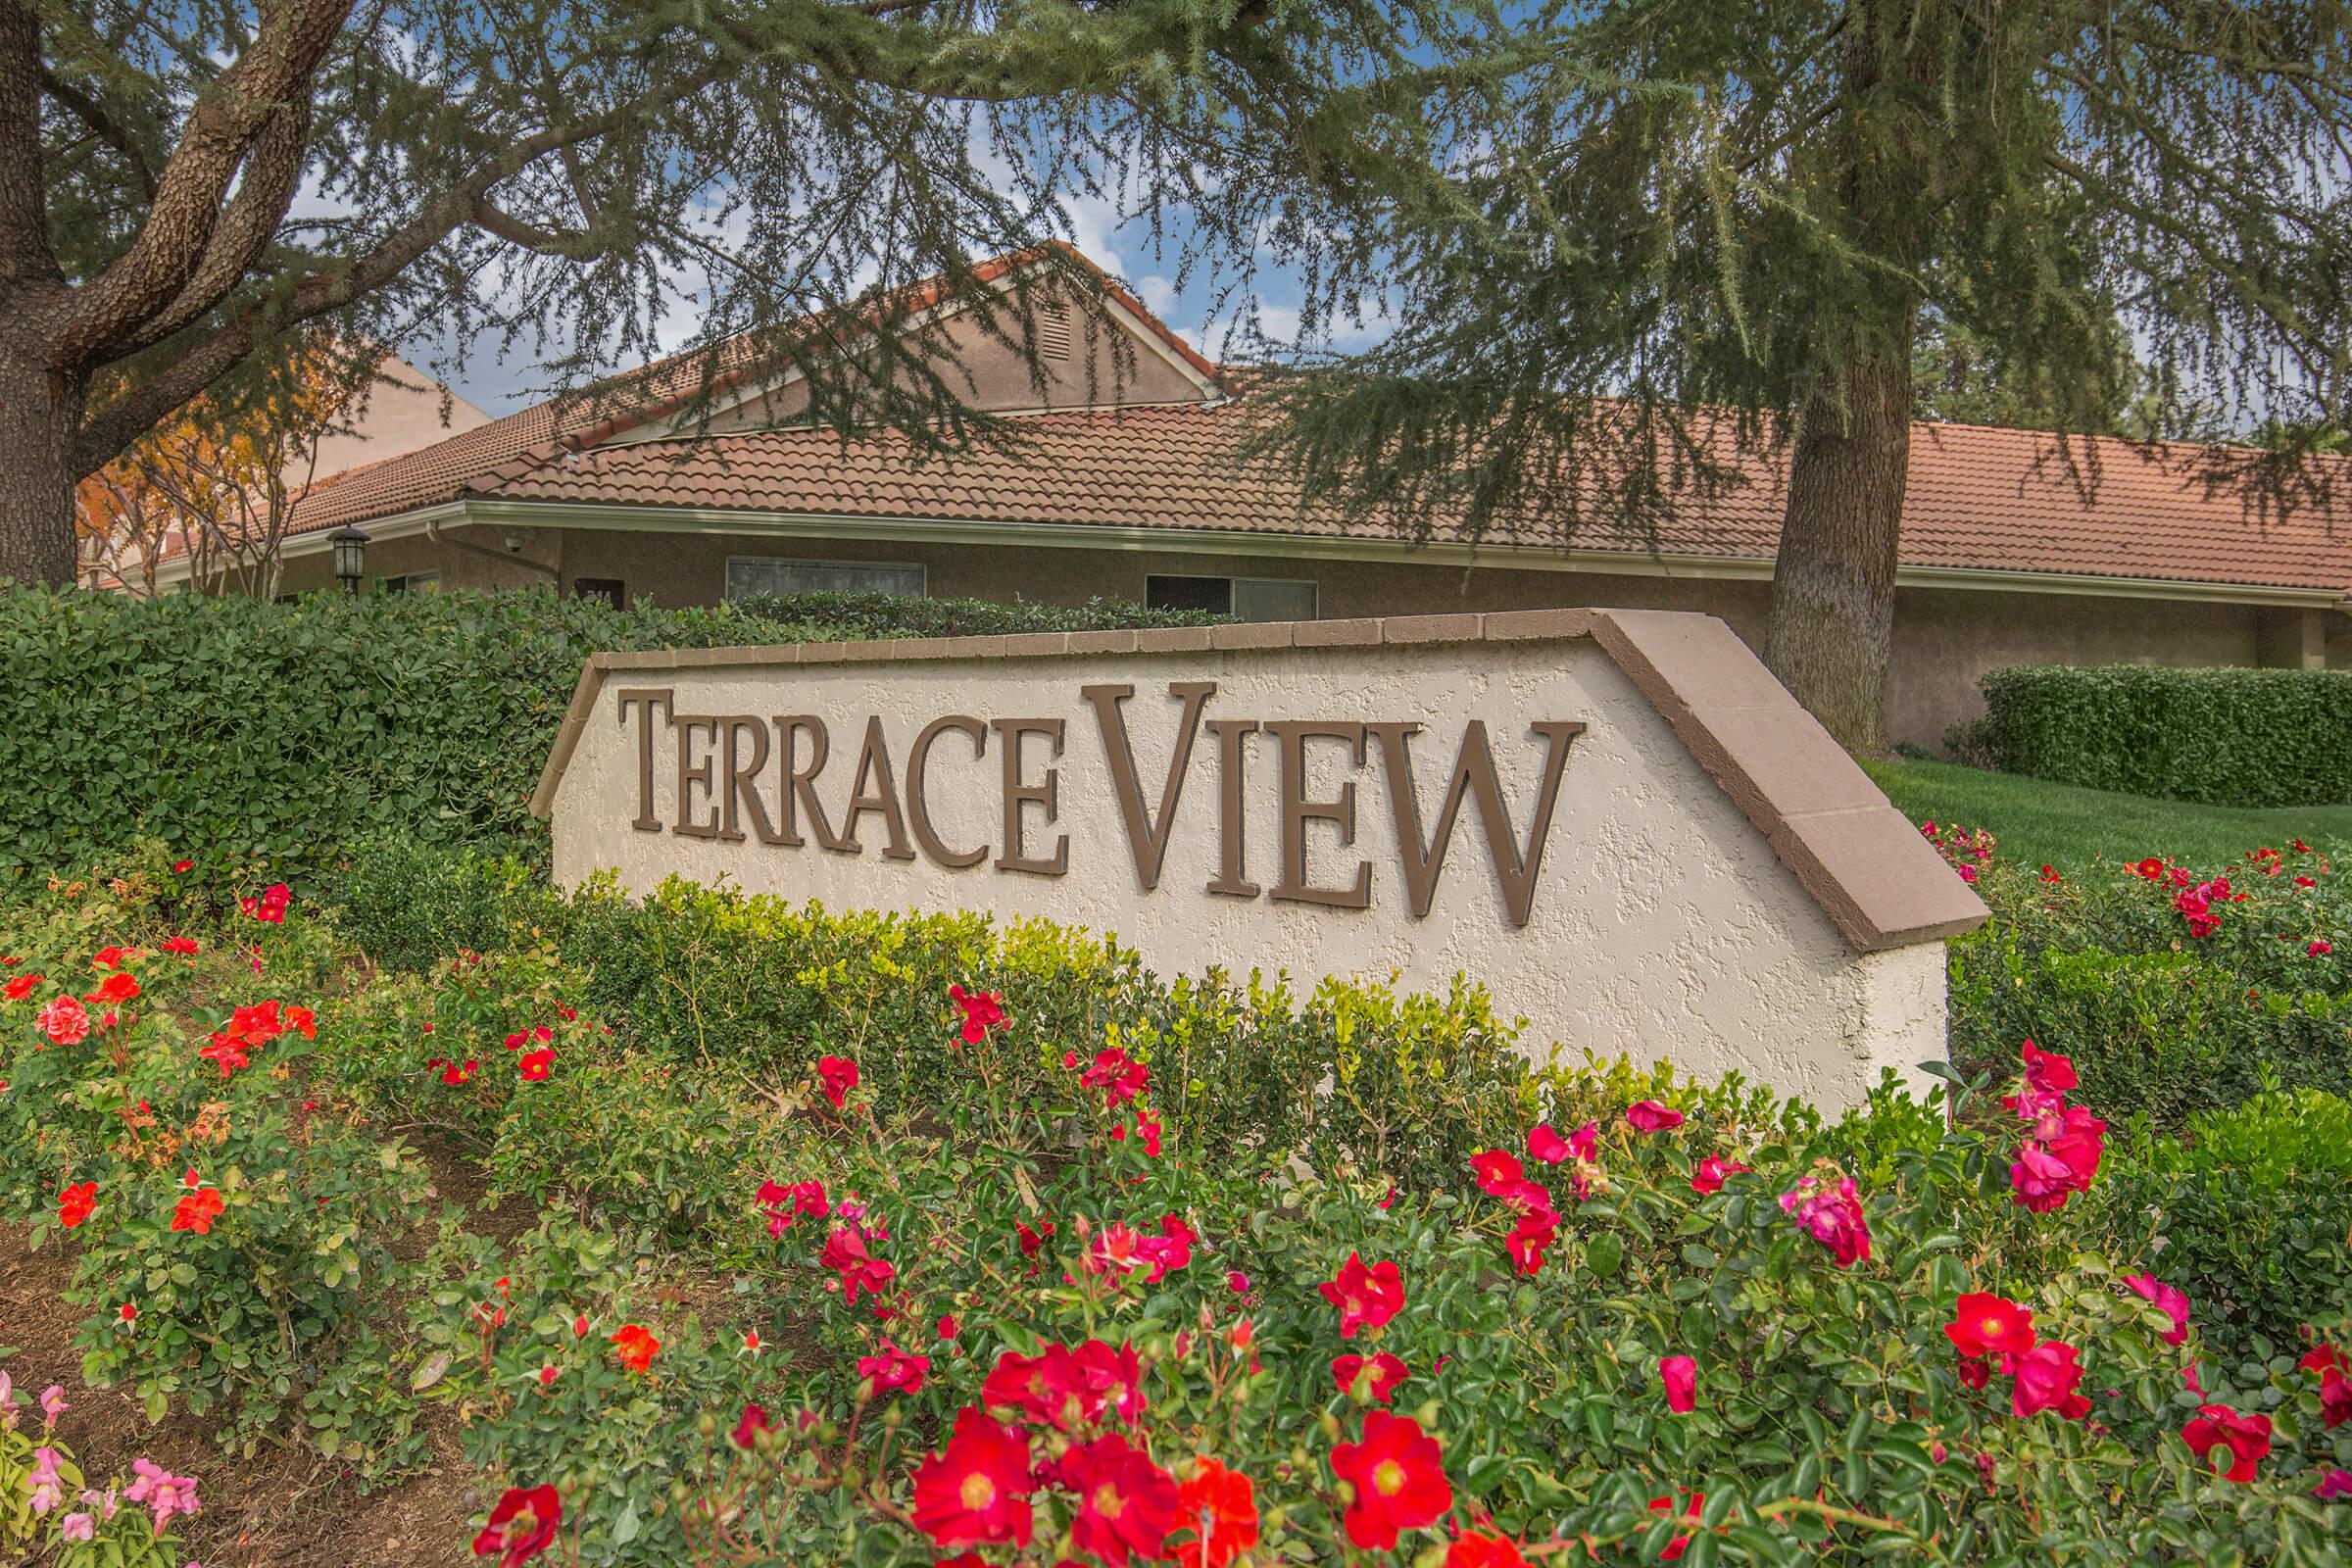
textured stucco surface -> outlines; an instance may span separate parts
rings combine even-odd
[[[965,908],[1033,915],[1118,934],[1163,973],[1282,968],[1306,984],[1324,973],[1388,978],[1430,989],[1459,970],[1491,988],[1501,1011],[1528,1017],[1528,1043],[1657,1058],[1705,1074],[1731,1068],[1831,1107],[1854,1102],[1884,1064],[1907,1071],[1944,1051],[1941,943],[1856,955],[1757,831],[1605,654],[1587,642],[996,659],[881,664],[614,670],[607,676],[554,800],[556,873],[565,886],[606,867],[640,892],[671,873],[844,907]],[[623,728],[619,691],[669,687],[681,712],[823,715],[833,754],[816,786],[838,824],[867,714],[880,714],[904,793],[908,747],[921,725],[943,714],[1066,719],[1058,818],[1049,831],[1032,809],[1031,854],[1068,834],[1070,874],[1056,878],[883,858],[881,819],[863,818],[861,855],[633,831],[639,776],[635,710]],[[1356,843],[1346,850],[1328,823],[1308,827],[1312,880],[1344,885],[1360,858],[1373,863],[1371,908],[1348,910],[1209,895],[1219,853],[1219,757],[1205,728],[1196,743],[1157,891],[1141,891],[1085,683],[1132,682],[1127,723],[1147,805],[1156,808],[1180,714],[1168,681],[1215,679],[1204,717],[1423,721],[1412,750],[1424,820],[1435,810],[1467,717],[1486,721],[1517,834],[1525,834],[1544,752],[1532,722],[1574,718],[1589,726],[1570,751],[1529,924],[1508,922],[1475,805],[1465,802],[1429,916],[1415,921],[1405,908],[1390,802],[1376,749],[1354,772],[1339,741],[1311,745],[1308,795],[1327,800],[1350,776],[1356,784]],[[948,734],[933,751],[928,793],[933,823],[950,846],[1001,848],[1000,735],[977,761],[963,736]],[[1260,733],[1246,756],[1248,875],[1264,887],[1277,879],[1277,748]],[[663,822],[675,822],[674,733],[659,728],[653,800]],[[773,762],[760,780],[770,816],[778,815]],[[1046,747],[1032,739],[1028,778],[1041,776]]]

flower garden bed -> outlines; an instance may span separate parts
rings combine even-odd
[[[2059,1052],[2015,1049],[1954,1093],[1958,1122],[1886,1093],[1838,1125],[1740,1083],[1697,1084],[1613,1062],[1526,1064],[1476,1000],[1150,977],[1112,948],[1043,928],[831,915],[678,889],[642,905],[558,899],[487,867],[354,874],[328,910],[256,887],[219,905],[165,853],[147,851],[0,914],[0,1183],[17,1411],[0,1445],[0,1550],[43,1563],[275,1561],[958,1564],[1752,1562],[2341,1561],[2352,1476],[2348,1304],[2260,1322],[2203,1293],[2200,1256],[2137,1225],[2145,1170],[2115,1130],[2129,1116]],[[175,1480],[163,1538],[142,1454]],[[47,1440],[37,1386],[55,1380],[70,1405]],[[106,1516],[105,1474],[149,1487]],[[87,1482],[42,1490],[67,1446]]]

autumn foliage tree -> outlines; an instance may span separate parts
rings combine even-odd
[[[76,485],[75,527],[85,570],[155,594],[157,564],[169,543],[192,558],[194,580],[268,599],[277,592],[283,544],[315,474],[320,442],[362,410],[384,355],[380,349],[357,349],[313,332],[283,361],[188,402]]]

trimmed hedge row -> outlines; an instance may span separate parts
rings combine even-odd
[[[975,1072],[1009,1092],[1066,1093],[1065,1051],[1119,1047],[1163,1065],[1157,1107],[1171,1129],[1210,1158],[1241,1168],[1280,1166],[1294,1150],[1390,1170],[1400,1180],[1451,1181],[1471,1154],[1525,1126],[1544,1093],[1647,1098],[1675,1086],[1675,1074],[1585,1060],[1547,1074],[1516,1054],[1517,1032],[1471,984],[1424,995],[1332,981],[1301,993],[1274,974],[1155,975],[1119,944],[1043,921],[997,923],[985,915],[834,911],[673,880],[639,902],[594,886],[569,897],[552,890],[531,864],[386,840],[361,846],[323,891],[341,928],[378,965],[417,972],[455,952],[509,953],[545,944],[567,969],[586,976],[581,1005],[625,1027],[632,1043],[682,1062],[718,1063],[759,1083],[792,1075],[819,1053],[855,1057],[885,1110],[905,1114],[968,1100]],[[941,1049],[937,1019],[951,983],[1021,997],[1024,1042],[1008,1055]],[[1819,1113],[1734,1079],[1715,1094],[1729,1117],[1808,1139],[1824,1132]],[[1922,1111],[1913,1131],[1932,1147],[1942,1118]]]
[[[393,833],[432,843],[545,842],[525,807],[586,655],[598,651],[965,633],[1200,623],[1215,617],[1149,612],[1130,604],[1096,602],[1076,609],[841,595],[807,596],[700,610],[615,609],[601,601],[537,591],[437,596],[317,594],[286,604],[184,595],[144,602],[122,596],[14,589],[0,594],[0,763],[11,783],[0,795],[0,870],[52,872],[152,834],[208,867],[262,853],[301,871],[365,834]]]
[[[2154,859],[2047,882],[2012,867],[1996,867],[1977,880],[1994,918],[1948,949],[1951,1056],[1966,1068],[2003,1063],[2026,1037],[2075,1058],[2086,1099],[2142,1113],[2161,1129],[2180,1130],[2197,1116],[2230,1109],[2269,1090],[2352,1094],[2352,885],[2327,853],[2291,847],[2253,855],[2235,866],[2191,871]],[[2182,898],[2203,907],[2212,927],[2192,923],[2179,906]]]
[[[2248,808],[2340,804],[2352,800],[2352,672],[2330,670],[2037,665],[1994,670],[1981,679],[1988,713],[1967,742],[1997,769],[2067,784],[2151,797]]]

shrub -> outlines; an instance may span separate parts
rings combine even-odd
[[[1993,670],[1981,679],[1988,710],[1976,738],[1998,769],[2058,782],[2135,795],[2239,807],[2312,806],[2352,802],[2352,673],[2326,670],[2038,665]]]
[[[116,1478],[104,1487],[84,1475],[74,1448],[55,1431],[58,1417],[65,1409],[62,1385],[45,1390],[35,1407],[42,1419],[34,1429],[24,1398],[6,1372],[0,1372],[0,1549],[10,1550],[12,1562],[45,1561],[59,1568],[173,1568],[182,1561],[171,1521],[180,1513],[198,1511],[196,1477],[174,1477],[143,1456],[135,1460],[133,1479]]]
[[[998,925],[985,916],[843,913],[672,880],[638,902],[597,884],[565,897],[512,860],[411,848],[355,858],[335,887],[343,928],[380,962],[410,961],[439,946],[493,950],[545,940],[581,980],[582,1003],[629,1042],[674,1062],[717,1063],[765,1092],[801,1079],[819,1054],[856,1056],[887,1110],[957,1106],[968,1119],[988,1117],[992,1099],[969,1092],[975,1080],[1006,1103],[1065,1093],[1064,1057],[1117,1048],[1152,1064],[1171,1086],[1160,1105],[1170,1131],[1207,1157],[1258,1171],[1281,1166],[1296,1152],[1385,1171],[1400,1182],[1444,1178],[1480,1143],[1537,1114],[1578,1112],[1589,1099],[1678,1091],[1720,1097],[1747,1121],[1820,1129],[1814,1114],[1736,1079],[1714,1090],[1592,1059],[1531,1073],[1514,1024],[1494,1017],[1483,990],[1460,983],[1445,994],[1399,994],[1392,986],[1328,982],[1299,995],[1279,975],[1159,977],[1117,944],[1032,920]],[[1023,999],[1011,1026],[964,1043],[950,987]]]
[[[2234,1341],[2240,1313],[2287,1311],[2286,1297],[2232,1294],[2233,1239],[2171,1220],[2175,1172],[2219,1169],[2277,1187],[2341,1156],[2343,1107],[2308,1098],[2198,1123],[2189,1164],[2145,1131],[2104,1155],[2103,1103],[2064,1061],[2014,1054],[1954,1090],[1956,1124],[1886,1087],[1838,1127],[1734,1077],[1702,1086],[1621,1062],[1528,1063],[1473,995],[1162,983],[1110,946],[1046,927],[845,915],[673,888],[644,903],[553,896],[483,860],[418,881],[417,896],[509,939],[404,976],[350,967],[308,1056],[274,1043],[223,1082],[160,1005],[63,1044],[0,1003],[5,1217],[64,1225],[60,1175],[108,1171],[64,1239],[85,1269],[175,1191],[177,1157],[146,1162],[124,1130],[189,1145],[213,1094],[256,1131],[255,1170],[381,1186],[392,1208],[414,1201],[368,1129],[396,1116],[483,1152],[471,1166],[557,1203],[512,1243],[449,1217],[420,1261],[363,1267],[370,1310],[302,1304],[294,1335],[326,1368],[282,1364],[283,1320],[224,1298],[204,1321],[218,1357],[273,1372],[379,1477],[432,1399],[464,1411],[467,1456],[510,1492],[493,1518],[548,1520],[562,1559],[608,1566],[781,1560],[912,1565],[1018,1541],[1033,1561],[1234,1560],[1184,1533],[1205,1500],[1228,1547],[1254,1529],[1257,1561],[1335,1560],[1346,1548],[1480,1560],[1459,1537],[1516,1538],[1485,1563],[1686,1555],[1695,1561],[2337,1561],[2331,1471],[2352,1466],[2342,1298],[2266,1344]],[[102,974],[66,911],[110,901],[133,923],[167,906],[120,876],[11,913],[0,932],[60,974]],[[239,1184],[200,1240],[260,1276],[300,1279],[341,1255],[330,1229],[302,1251]],[[154,998],[204,1021],[246,988],[253,918],[230,913],[220,956],[158,970]],[[300,906],[254,953],[273,984],[321,940]],[[211,1253],[155,1253],[136,1285],[213,1291]],[[272,1110],[294,1104],[339,1179],[270,1144]],[[478,1064],[453,1084],[426,1070],[443,1035]],[[2224,1436],[2247,1456],[2226,1480],[2201,1450]],[[515,1032],[553,1057],[536,1078],[506,1048]]]
[[[0,804],[0,871],[74,866],[144,834],[164,839],[213,886],[249,874],[256,852],[309,872],[354,839],[391,831],[431,843],[514,844],[538,854],[546,833],[525,808],[587,654],[599,651],[781,642],[981,628],[1159,624],[1197,619],[1103,601],[1073,609],[834,596],[700,610],[615,609],[599,600],[532,592],[393,595],[312,594],[286,605],[186,594],[142,602],[119,595],[0,590],[0,640],[12,676],[0,696],[0,754],[13,784]]]
[[[0,990],[0,1185],[13,1214],[29,1221],[32,1248],[70,1234],[75,1256],[65,1299],[89,1313],[77,1336],[84,1378],[97,1387],[124,1386],[155,1421],[175,1406],[199,1413],[223,1403],[228,1432],[250,1455],[364,1331],[370,1304],[400,1274],[390,1246],[421,1200],[424,1177],[400,1146],[364,1137],[302,1100],[292,1080],[318,1030],[315,1015],[252,972],[273,949],[299,953],[307,940],[298,930],[220,960],[195,942],[169,948],[114,943],[93,952],[51,953]],[[330,1409],[313,1423],[327,1454],[340,1448],[342,1424]],[[392,1456],[352,1453],[364,1466]]]
[[[2143,1140],[2118,1165],[2114,1200],[2122,1232],[2139,1243],[2155,1273],[2208,1307],[2205,1336],[2226,1358],[2265,1361],[2294,1348],[2301,1326],[2342,1315],[2352,1303],[2352,1101],[2311,1091],[2262,1096],[2229,1111],[2198,1117],[2182,1141]]]
[[[2352,906],[2333,858],[2297,843],[2252,852],[2232,866],[2193,871],[2153,857],[2127,866],[2098,865],[2075,877],[2046,879],[2002,866],[1977,882],[1994,913],[1987,925],[1950,945],[1948,965],[1952,1056],[1966,1068],[2006,1060],[2028,1037],[2076,1058],[2086,1090],[2105,1103],[2142,1110],[2160,1127],[2177,1131],[2193,1115],[2234,1107],[2269,1087],[2352,1093]]]
[[[734,601],[733,608],[752,616],[820,628],[830,637],[849,639],[904,636],[936,637],[1214,625],[1230,617],[1203,612],[1152,610],[1130,601],[1095,597],[1074,608],[1019,601],[1007,603],[974,599],[915,599],[876,593],[812,593]]]

